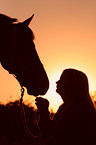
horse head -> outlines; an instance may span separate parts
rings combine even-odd
[[[34,35],[31,29],[28,27],[33,17],[33,16],[23,22],[19,23],[12,23],[17,21],[16,20],[16,19],[8,17],[8,16],[1,14],[0,15],[0,60],[2,65],[5,69],[9,71],[9,73],[13,74],[19,82],[22,88],[22,86],[23,86],[27,88],[28,94],[36,96],[40,95],[44,95],[47,91],[49,87],[49,81],[45,70],[36,51],[34,41]]]

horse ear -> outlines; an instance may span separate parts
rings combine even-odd
[[[23,24],[28,26],[33,18],[34,17],[34,13],[33,15],[22,23]]]

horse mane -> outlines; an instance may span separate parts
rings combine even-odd
[[[1,14],[0,15],[0,23],[4,23],[2,24],[6,23],[9,24],[7,23],[12,23],[17,21],[17,19],[16,18],[12,18],[8,16]]]

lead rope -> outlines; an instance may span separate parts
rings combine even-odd
[[[31,137],[36,139],[40,139],[41,141],[41,135],[36,136],[31,133],[29,129],[27,124],[25,112],[24,107],[22,101],[23,103],[23,98],[25,89],[22,87],[21,90],[21,96],[20,100],[21,112],[23,120],[24,125],[26,130],[26,133]]]

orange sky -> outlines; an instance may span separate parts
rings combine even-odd
[[[74,0],[33,0],[0,0],[0,12],[9,15],[9,16],[18,18],[19,21],[23,21],[25,19],[29,17],[34,13],[35,15],[33,21],[30,25],[30,28],[34,31],[35,37],[35,41],[36,49],[43,64],[46,70],[50,80],[50,88],[48,92],[44,97],[47,97],[51,103],[50,108],[53,108],[53,111],[57,109],[59,104],[61,103],[60,96],[55,93],[55,83],[58,79],[63,69],[71,67],[84,71],[87,75],[89,79],[90,85],[90,90],[96,90],[96,0],[78,0],[80,1]],[[20,95],[20,87],[18,82],[14,79],[12,75],[9,75],[7,71],[4,71],[0,65],[0,102],[6,102],[6,101],[18,99]],[[34,103],[34,97],[25,95],[24,98],[30,102]]]

